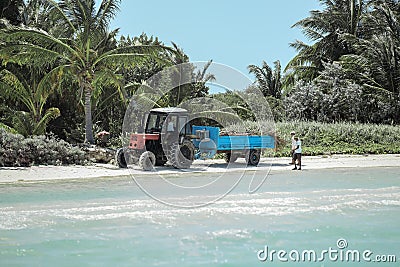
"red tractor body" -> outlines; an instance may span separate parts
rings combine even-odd
[[[150,140],[154,140],[155,141],[160,139],[161,138],[160,134],[147,134],[139,133],[141,134],[136,133],[132,133],[130,136],[130,140],[128,148],[130,149],[137,150],[142,150],[146,148],[146,141]]]

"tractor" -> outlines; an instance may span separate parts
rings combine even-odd
[[[137,163],[143,170],[151,170],[154,166],[163,166],[168,161],[176,168],[182,169],[189,168],[194,159],[195,148],[191,140],[194,137],[191,135],[192,131],[187,110],[180,108],[155,108],[145,115],[143,123],[144,129],[142,133],[131,133],[128,148],[120,148],[116,154],[116,161],[119,167],[126,168],[129,163]]]

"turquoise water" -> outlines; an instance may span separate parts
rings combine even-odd
[[[139,189],[132,179],[124,178],[36,182],[22,182],[0,185],[0,266],[222,266],[400,266],[400,168],[369,168],[363,169],[324,170],[306,170],[302,172],[273,172],[257,193],[248,195],[248,183],[242,182],[227,196],[213,204],[200,208],[186,209],[167,206],[150,198]],[[301,251],[314,249],[317,253],[330,248],[340,251],[336,243],[339,238],[345,239],[348,245],[343,251],[350,249],[362,251],[369,250],[375,255],[395,255],[397,262],[348,262],[326,258],[322,261],[283,262],[276,258],[259,261],[257,254],[267,246],[269,250]],[[170,178],[184,185],[188,181],[201,183],[217,174],[179,174]],[[178,196],[164,191],[162,198],[185,203],[203,196],[182,193]],[[148,181],[158,184],[157,178],[146,177]]]

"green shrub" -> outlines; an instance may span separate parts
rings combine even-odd
[[[372,124],[350,123],[326,123],[298,121],[280,122],[276,123],[276,128],[277,136],[286,141],[285,145],[277,152],[277,156],[289,156],[291,143],[290,138],[290,132],[295,131],[302,141],[303,150],[303,154],[308,155],[335,154],[375,154],[400,153],[400,127],[398,126]]]
[[[64,141],[54,137],[36,136],[25,138],[21,135],[17,134],[9,133],[2,129],[0,129],[0,166],[27,166],[43,164],[46,165],[52,165],[75,164],[81,165],[85,164],[85,153],[77,147],[75,147]]]

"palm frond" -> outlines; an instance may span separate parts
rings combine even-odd
[[[1,122],[0,123],[0,129],[4,129],[6,131],[10,133],[17,134],[18,132],[18,131],[11,127]]]
[[[4,47],[0,47],[0,51],[6,50],[4,51],[11,52],[9,48],[15,46],[16,50],[16,54],[20,54],[25,53],[29,57],[44,55],[45,57],[45,53],[50,53],[53,57],[57,56],[60,58],[67,59],[72,57],[76,60],[80,61],[81,64],[85,64],[79,52],[69,45],[41,30],[30,28],[13,27],[12,29],[8,29],[0,32],[0,39],[4,40],[6,44]],[[3,52],[1,52],[1,56],[7,59],[7,55]],[[25,44],[27,47],[27,51],[22,50]],[[69,54],[69,57],[66,57],[65,54]]]
[[[106,66],[110,68],[117,67],[123,67],[128,69],[133,67],[136,66],[140,66],[145,64],[151,58],[149,55],[145,54],[134,54],[126,53],[124,54],[111,54],[104,56],[102,56],[97,60],[93,63],[96,65],[100,64]]]
[[[69,17],[68,17],[66,12],[62,9],[62,2],[65,2],[63,1],[59,1],[61,2],[60,4],[53,0],[44,0],[46,1],[50,4],[52,8],[63,20],[63,22],[71,28],[73,32],[76,32],[76,29],[72,23],[72,22]]]
[[[32,132],[33,135],[40,135],[45,133],[46,131],[47,126],[50,121],[55,119],[59,117],[60,115],[60,110],[57,108],[51,107],[53,108],[48,108],[43,116],[40,120],[35,126],[33,131]]]
[[[170,48],[165,46],[157,45],[128,45],[130,46],[125,46],[116,48],[106,52],[100,56],[98,60],[96,61],[101,61],[102,57],[106,57],[113,54],[145,54],[151,56],[155,58],[159,58],[167,52],[172,52],[174,51]]]
[[[32,133],[34,127],[33,125],[33,121],[31,116],[30,113],[22,111],[16,111],[13,116],[12,119],[12,124],[14,129],[20,134],[26,137]]]
[[[262,67],[261,67],[254,65],[249,65],[248,67],[249,73],[250,73],[254,74],[256,78],[256,82],[259,84],[260,88],[264,95],[272,94],[271,86],[272,82],[272,70],[269,66],[264,60],[262,63]]]
[[[171,57],[171,61],[175,63],[173,64],[180,64],[188,62],[189,60],[188,56],[184,53],[183,49],[179,47],[176,43],[172,42],[171,41],[173,48],[168,51],[172,54]]]
[[[27,65],[34,66],[39,68],[49,66],[53,64],[58,60],[63,58],[63,55],[59,53],[42,47],[37,45],[29,44],[10,44],[0,47],[0,58],[2,58],[5,64],[10,63],[14,63],[20,65]]]
[[[31,111],[34,112],[35,108],[33,101],[32,103],[31,95],[29,91],[23,84],[16,75],[5,69],[0,72],[0,85],[2,85],[3,89],[1,92],[4,96],[10,99],[22,101],[27,108]]]
[[[114,18],[119,9],[120,0],[103,0],[101,3],[99,8],[95,17],[97,22],[98,22],[98,26],[96,27],[106,28],[108,25],[110,20]]]
[[[117,74],[111,70],[106,68],[103,69],[99,71],[97,71],[94,79],[93,84],[96,90],[95,89],[94,96],[95,98],[99,96],[101,92],[104,87],[110,87],[115,88],[120,97],[124,104],[125,103],[126,103],[128,97],[124,87],[123,84],[123,78],[122,76]]]
[[[62,94],[61,88],[61,84],[66,77],[64,74],[65,71],[68,71],[69,65],[61,65],[54,68],[49,72],[45,74],[39,82],[33,96],[32,95],[33,99],[38,102],[37,104],[39,107],[38,113],[42,115],[44,105],[45,105],[50,95],[57,91]]]
[[[211,65],[212,64],[212,60],[209,60],[205,65],[203,68],[203,69],[200,73],[199,79],[200,81],[205,79],[207,71]],[[214,78],[212,79],[215,79],[215,75]]]

